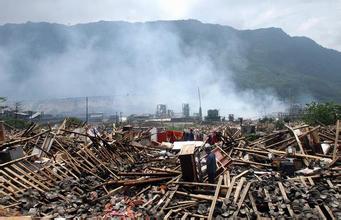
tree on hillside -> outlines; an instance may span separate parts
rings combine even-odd
[[[303,118],[304,121],[309,124],[316,124],[319,122],[324,123],[322,124],[328,125],[335,124],[337,119],[341,119],[341,105],[333,103],[334,102],[321,103],[311,102],[313,103],[307,105],[306,110],[306,112]]]

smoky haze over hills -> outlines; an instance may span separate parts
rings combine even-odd
[[[0,26],[0,96],[5,96],[13,100],[35,100],[67,97],[104,96],[113,97],[105,105],[109,111],[122,111],[126,113],[139,113],[154,112],[156,104],[164,103],[176,111],[180,111],[181,103],[189,103],[194,113],[198,108],[197,87],[201,89],[203,109],[214,108],[220,109],[222,114],[234,113],[238,115],[253,116],[271,112],[284,110],[289,101],[305,103],[312,100],[341,102],[341,53],[334,50],[324,48],[306,37],[291,37],[278,28],[272,28],[253,30],[237,30],[230,27],[212,24],[204,24],[195,20],[184,21],[161,21],[142,23],[114,22],[100,22],[67,26],[58,24],[42,23],[9,24]],[[66,111],[64,107],[56,106],[53,112]],[[30,106],[38,109],[40,105],[35,102]]]

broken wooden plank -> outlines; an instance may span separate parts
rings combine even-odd
[[[234,184],[235,184],[236,178],[234,177],[233,176],[232,181],[228,189],[227,193],[225,197],[226,200],[229,201],[229,198],[232,192]]]
[[[241,189],[246,179],[245,177],[242,177],[237,186],[234,196],[233,204],[236,204],[237,200],[238,200]]]
[[[294,129],[287,125],[285,125],[292,133],[293,134],[300,149],[301,154],[306,155],[306,154],[301,143],[301,142],[298,137],[294,130]],[[309,162],[305,159],[303,159],[304,164],[307,166],[309,165]]]
[[[340,129],[340,122],[341,121],[337,120],[336,125],[336,130],[335,139],[333,153],[333,159],[334,161],[337,157],[338,144]]]
[[[290,216],[293,218],[296,218],[294,213],[291,207],[290,208],[290,204],[287,204],[290,202],[289,198],[288,198],[284,187],[282,183],[283,182],[278,182],[278,184],[280,191],[285,203]]]
[[[252,183],[253,182],[248,182],[246,186],[243,190],[242,195],[241,193],[240,199],[237,205],[237,210],[234,212],[233,217],[234,218],[236,218],[244,201],[247,194]]]
[[[220,175],[217,185],[214,196],[212,202],[209,213],[208,218],[208,219],[212,219],[213,217],[213,215],[216,203],[217,200],[219,195],[221,184],[222,184],[223,176]]]

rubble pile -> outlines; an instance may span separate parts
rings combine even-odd
[[[19,216],[79,218],[98,217],[124,219],[186,219],[190,218],[217,219],[243,218],[248,219],[268,218],[283,219],[341,219],[340,179],[341,169],[339,162],[340,154],[339,126],[286,125],[286,129],[261,134],[254,138],[243,135],[238,126],[224,124],[217,126],[202,126],[201,132],[207,137],[201,146],[183,145],[180,151],[172,149],[173,143],[163,144],[150,140],[151,133],[149,128],[140,128],[124,127],[120,129],[94,128],[88,126],[72,127],[65,120],[60,126],[43,128],[33,124],[25,130],[8,133],[5,140],[0,140],[1,166],[0,216]],[[204,143],[212,144],[217,166],[215,183],[208,183],[206,173]]]

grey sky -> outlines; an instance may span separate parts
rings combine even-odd
[[[20,0],[0,0],[0,23],[22,23],[28,21],[38,22],[43,21],[70,24],[92,22],[102,20],[115,20],[138,21],[186,19],[192,18],[197,19],[203,22],[229,25],[239,29],[252,29],[272,26],[281,28],[291,35],[306,36],[311,38],[323,46],[335,49],[341,51],[341,0],[286,0],[280,1],[270,0],[266,1],[256,0],[244,0],[242,1],[232,0],[128,0]]]

